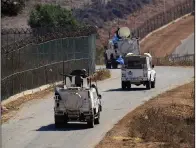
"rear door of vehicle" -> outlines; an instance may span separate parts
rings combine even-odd
[[[140,78],[146,77],[147,75],[146,60],[146,58],[144,57],[138,57],[140,56],[137,57],[129,58],[127,62],[126,63],[126,77],[129,79],[134,80]]]

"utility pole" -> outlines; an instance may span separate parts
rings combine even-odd
[[[164,1],[164,14],[166,10],[166,4],[165,0]]]
[[[118,11],[120,11],[120,6],[118,4]],[[118,18],[118,28],[119,26],[119,16]]]
[[[166,4],[165,0],[164,1],[164,22],[166,19]]]

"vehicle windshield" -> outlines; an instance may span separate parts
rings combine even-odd
[[[146,58],[134,58],[136,57],[132,58],[125,59],[125,67],[128,69],[141,69],[146,68]]]

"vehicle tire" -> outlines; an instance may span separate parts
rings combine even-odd
[[[149,90],[151,89],[151,81],[150,80],[146,82],[146,89]]]
[[[155,78],[153,82],[151,82],[151,88],[155,88],[156,79],[155,81]]]
[[[64,121],[63,122],[66,126],[68,122],[68,117],[66,116],[64,116]]]
[[[118,65],[116,62],[113,62],[112,64],[112,68],[115,69],[117,69]]]
[[[106,69],[111,69],[111,63],[108,63],[107,61],[106,65]]]
[[[122,89],[125,90],[126,88],[126,82],[122,81],[121,84]]]
[[[131,83],[129,82],[125,82],[127,83],[126,86],[129,91],[131,88]]]
[[[92,119],[90,119],[87,123],[88,127],[90,128],[94,128],[94,123],[95,125],[94,121],[94,117],[93,115]]]
[[[55,117],[55,128],[61,128],[63,125],[63,118],[65,117],[61,116],[55,115],[54,119]]]
[[[95,124],[100,124],[100,111],[97,116],[98,116],[94,121]]]

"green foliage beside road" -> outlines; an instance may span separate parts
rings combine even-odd
[[[28,22],[28,24],[32,27],[30,28],[45,27],[59,27],[70,28],[77,27],[79,24],[75,18],[73,17],[72,12],[68,10],[56,5],[46,4],[39,4],[35,6],[34,10],[31,11],[30,16]]]

